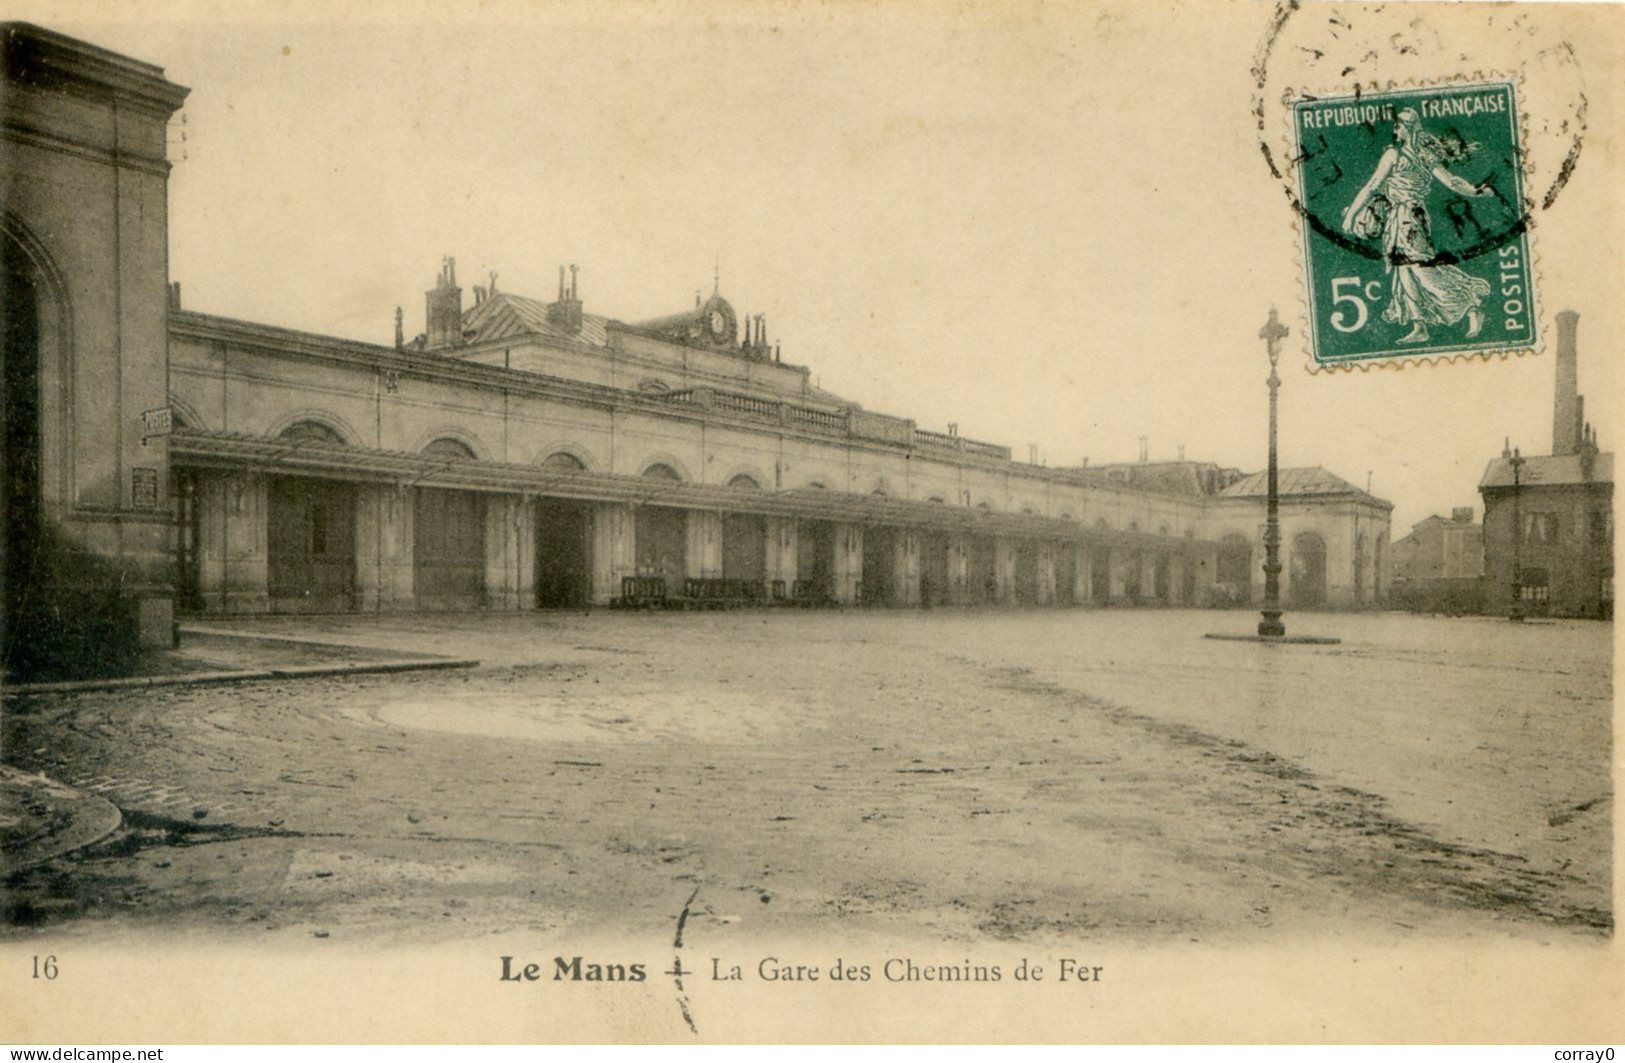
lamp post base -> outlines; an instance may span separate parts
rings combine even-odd
[[[1258,635],[1262,637],[1277,638],[1285,636],[1285,627],[1281,620],[1281,611],[1264,610],[1262,614],[1263,618],[1259,623],[1257,629]]]

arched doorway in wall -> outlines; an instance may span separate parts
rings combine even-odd
[[[1323,606],[1327,599],[1327,551],[1324,539],[1317,532],[1303,531],[1293,536],[1289,566],[1288,601],[1293,608],[1315,608]]]
[[[1153,595],[1157,601],[1167,603],[1171,598],[1171,565],[1170,558],[1165,554],[1159,554],[1155,559],[1153,565]]]
[[[539,608],[583,608],[591,599],[592,561],[591,506],[578,500],[544,495],[536,501],[536,599]],[[569,475],[584,472],[585,464],[568,451],[557,451],[543,460],[540,465],[545,471]]]
[[[419,487],[415,494],[413,539],[415,592],[418,608],[432,610],[477,609],[485,603],[485,505],[483,496],[474,491]],[[456,462],[477,460],[473,449],[459,439],[438,438],[423,448],[423,454]]]
[[[272,612],[343,612],[355,608],[355,547],[356,501],[354,484],[311,477],[273,476],[267,480],[267,573],[269,605]],[[311,420],[290,425],[277,435],[279,440],[296,445],[309,442],[342,444],[343,440],[330,426]]]
[[[1216,604],[1231,605],[1246,605],[1250,603],[1253,572],[1253,553],[1251,543],[1244,535],[1232,532],[1224,536],[1217,551],[1214,585],[1214,596]]]
[[[39,397],[40,302],[25,255],[8,237],[0,234],[0,252],[4,257],[4,285],[0,307],[0,325],[3,329],[3,367],[0,372],[0,494],[0,592],[4,593],[4,613],[0,620],[0,630],[6,641],[0,649],[0,666],[10,665],[16,655],[13,640],[22,627],[15,622],[23,608],[29,562],[35,551],[39,527],[41,499],[41,450]]]
[[[687,534],[688,514],[685,510],[655,505],[642,505],[637,508],[635,519],[635,551],[637,575],[647,577],[659,577],[664,581],[666,595],[676,596],[684,593],[687,567]],[[648,466],[641,475],[643,479],[663,483],[681,483],[682,477],[673,466],[665,463],[656,463]]]

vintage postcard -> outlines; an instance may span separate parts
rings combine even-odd
[[[4,267],[0,522],[0,1037],[10,1045],[464,1041],[1619,1042],[1625,1029],[1617,914],[1613,459],[1625,318],[1625,6],[1197,2],[442,4],[374,6],[18,3],[0,28],[0,241]]]

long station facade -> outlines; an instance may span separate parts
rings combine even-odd
[[[185,97],[158,69],[31,26],[6,26],[8,170],[4,220],[8,305],[6,346],[8,394],[31,393],[37,401],[7,418],[8,470],[14,441],[35,441],[20,505],[128,567],[150,601],[142,623],[157,625],[168,609],[223,613],[535,608],[716,600],[916,606],[983,603],[1208,605],[1253,602],[1261,591],[1263,500],[1259,478],[1215,463],[1188,461],[1060,468],[1013,460],[1009,448],[926,428],[819,389],[808,368],[783,361],[760,317],[742,318],[719,290],[668,317],[629,323],[585,312],[574,269],[561,271],[551,299],[461,285],[448,258],[426,293],[423,332],[408,340],[399,309],[393,343],[370,344],[201,313],[185,307],[167,268],[165,124]],[[1371,607],[1385,598],[1389,504],[1322,469],[1283,471],[1284,593],[1297,607]]]

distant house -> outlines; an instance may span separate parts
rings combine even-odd
[[[1410,533],[1392,544],[1392,604],[1417,612],[1480,613],[1485,609],[1483,535],[1472,507],[1456,507],[1449,518],[1435,514],[1414,525]]]
[[[1491,613],[1508,614],[1515,599],[1521,601],[1525,615],[1611,618],[1613,606],[1612,536],[1613,454],[1599,451],[1595,431],[1584,421],[1582,399],[1577,393],[1576,313],[1567,311],[1557,314],[1558,332],[1552,454],[1526,457],[1508,448],[1488,465],[1479,486],[1485,505],[1484,540],[1488,604]]]

